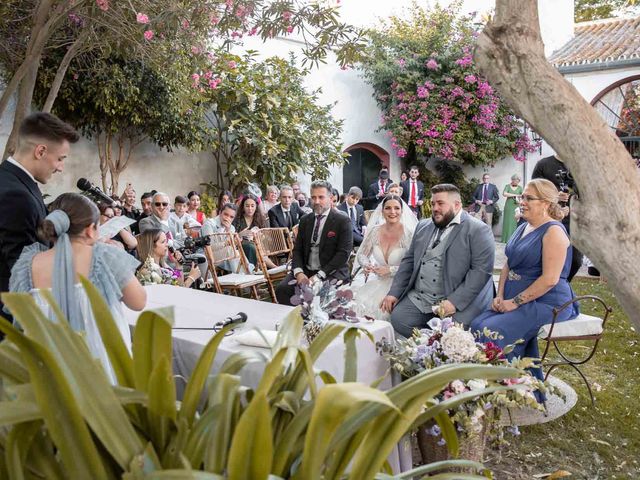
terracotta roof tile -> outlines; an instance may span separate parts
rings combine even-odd
[[[625,19],[610,19],[576,24],[574,38],[552,54],[549,61],[557,67],[573,65],[595,64],[636,58],[640,58],[640,17]]]

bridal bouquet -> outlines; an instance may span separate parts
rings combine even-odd
[[[479,379],[453,381],[435,398],[440,401],[446,400],[458,394],[509,385],[518,385],[517,389],[480,394],[472,400],[462,404],[448,412],[462,437],[468,437],[482,432],[484,428],[489,428],[484,432],[495,442],[500,443],[503,439],[505,427],[500,424],[500,415],[505,409],[527,407],[544,411],[544,406],[535,399],[535,390],[545,394],[550,390],[545,384],[524,370],[535,365],[531,358],[515,359],[510,362],[504,356],[513,349],[512,345],[503,350],[493,342],[480,343],[472,333],[463,329],[462,325],[454,323],[451,318],[433,318],[428,324],[431,329],[415,330],[411,338],[390,343],[384,339],[377,343],[377,349],[382,356],[390,361],[391,367],[406,379],[421,372],[444,364],[461,363],[476,363],[486,365],[512,366],[523,371],[517,378],[494,381]],[[498,333],[486,330],[482,333],[488,338],[497,339]],[[431,435],[440,437],[440,429],[435,424],[430,431]],[[516,434],[517,426],[510,430]],[[485,422],[485,418],[491,418],[490,422]]]
[[[162,267],[155,262],[151,256],[149,256],[138,270],[135,275],[142,285],[162,284],[179,285],[182,279],[182,271],[169,268]]]
[[[301,315],[304,321],[306,338],[310,344],[328,321],[333,320],[347,321],[354,324],[362,320],[356,315],[353,291],[346,285],[341,285],[335,280],[327,280],[323,282],[315,281],[307,285],[296,285],[294,295],[291,300],[293,306],[301,305]]]

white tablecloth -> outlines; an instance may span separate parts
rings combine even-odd
[[[173,335],[174,361],[174,374],[188,378],[203,348],[215,333],[211,330],[180,330],[176,327],[210,328],[217,322],[241,312],[247,313],[247,323],[236,331],[258,328],[265,330],[275,330],[276,323],[280,321],[291,311],[292,307],[227,295],[223,295],[168,285],[152,285],[147,287],[147,309],[174,306],[175,321]],[[391,387],[391,380],[388,374],[389,364],[375,351],[375,345],[363,334],[356,342],[358,367],[357,372],[357,381],[368,384],[386,375],[379,388],[384,390]],[[344,342],[340,336],[323,353],[316,362],[316,368],[327,371],[340,382],[344,374]],[[255,350],[269,354],[269,350],[241,345],[234,340],[234,336],[230,335],[222,341],[217,353],[212,370],[216,372],[230,355],[238,351]],[[370,332],[376,341],[395,338],[391,323],[380,321],[358,323]],[[264,367],[260,364],[250,364],[241,371],[242,384],[256,388]],[[396,453],[390,459],[394,471],[404,470],[411,465],[405,465],[406,459],[400,462]],[[125,306],[125,315],[130,325],[134,326],[140,312],[129,311]]]

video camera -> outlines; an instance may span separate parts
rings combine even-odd
[[[206,246],[210,245],[210,237],[205,236],[196,238],[188,237],[184,238],[183,246],[177,249],[182,255],[184,259],[183,264],[188,266],[192,263],[201,264],[206,262],[206,258],[202,255],[196,253],[197,250]]]
[[[568,169],[559,169],[555,176],[559,183],[559,192],[569,193],[571,192],[578,197],[578,189],[571,173]],[[559,202],[562,204],[566,204],[568,202]]]

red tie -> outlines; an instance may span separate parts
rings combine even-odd
[[[385,183],[381,181],[380,183],[380,187],[381,193],[385,194],[385,188],[384,190],[385,184]]]
[[[416,200],[417,195],[416,188],[416,183],[417,182],[413,181],[411,183],[411,206],[415,208],[417,203],[417,198]]]

